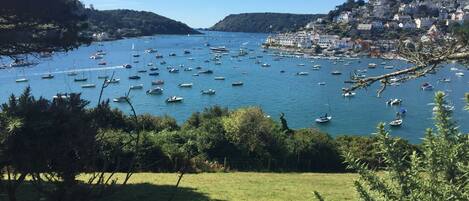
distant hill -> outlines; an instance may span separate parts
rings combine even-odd
[[[129,37],[146,36],[158,34],[200,34],[200,32],[196,31],[185,24],[156,14],[151,12],[128,10],[124,9],[114,10],[102,10],[87,9],[87,14],[90,27],[88,31],[93,33],[100,32],[107,32],[111,37],[116,38]]]
[[[273,13],[246,13],[242,14],[237,14],[229,15],[209,29],[215,31],[240,32],[258,32],[262,33],[277,32],[283,32],[296,30],[306,25],[310,22],[317,19],[317,18],[325,16],[321,14],[295,14]]]

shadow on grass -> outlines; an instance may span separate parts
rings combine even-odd
[[[192,188],[178,187],[176,190],[174,186],[164,185],[155,185],[147,183],[140,184],[129,184],[125,186],[116,186],[112,192],[108,193],[102,198],[96,201],[164,201],[169,200],[170,196],[176,191],[173,201],[211,201],[215,199],[210,199],[205,193],[196,192],[196,189]],[[41,200],[35,189],[29,184],[24,184],[17,192],[18,200],[25,201],[32,201]],[[2,191],[0,194],[0,201],[8,200],[5,194],[4,195]],[[223,201],[221,200],[214,200],[217,201]]]

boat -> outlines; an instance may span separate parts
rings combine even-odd
[[[157,67],[154,67],[150,68],[150,71],[158,71],[160,69]]]
[[[393,127],[398,127],[402,125],[403,124],[403,120],[399,118],[398,118],[394,120],[390,122],[389,121],[389,125]]]
[[[41,78],[44,79],[53,79],[54,77],[54,75],[50,74],[44,74],[46,75],[42,75]]]
[[[238,82],[234,82],[233,81],[232,86],[242,86],[245,84],[243,82],[239,81]]]
[[[171,53],[168,55],[172,57],[176,56],[176,53]]]
[[[157,76],[160,74],[157,72],[153,72],[149,73],[149,76]]]
[[[332,71],[331,74],[334,75],[340,75],[343,74],[339,71]]]
[[[212,52],[219,53],[229,52],[229,50],[224,46],[221,46],[217,47],[211,47],[210,49]]]
[[[161,65],[165,65],[167,63],[165,61],[161,61],[160,63]]]
[[[108,64],[104,61],[100,62],[99,61],[98,65],[106,65]]]
[[[213,71],[211,70],[206,70],[204,71],[200,71],[197,73],[202,74],[213,74]]]
[[[133,75],[135,76],[129,76],[128,78],[131,80],[137,80],[141,79],[141,77],[137,75]]]
[[[148,71],[146,70],[139,70],[136,72],[141,73],[146,73]]]
[[[372,69],[377,67],[377,64],[373,63],[369,63],[368,66],[368,68]]]
[[[134,85],[130,86],[131,91],[132,90],[136,90],[143,89],[143,84],[138,84],[140,85]]]
[[[459,72],[454,74],[459,77],[463,77],[464,75],[464,73],[463,72]]]
[[[451,79],[447,78],[444,78],[437,81],[444,83],[448,83],[451,82]]]
[[[326,82],[319,82],[318,85],[322,86],[326,85]]]
[[[155,64],[151,63],[148,63],[147,66],[153,66]]]
[[[74,71],[67,73],[68,76],[74,76],[78,75],[78,73]]]
[[[149,48],[145,50],[145,53],[156,53],[157,51],[157,50],[153,48]]]
[[[85,84],[81,85],[81,88],[94,88],[97,86],[94,84]]]
[[[100,55],[95,54],[95,55],[90,56],[90,59],[96,60],[103,59],[103,57],[104,56]]]
[[[200,76],[198,75],[200,74],[196,73],[191,76]]]
[[[193,83],[184,83],[177,85],[182,88],[191,88],[193,85]]]
[[[215,77],[214,80],[225,80],[225,77]]]
[[[152,85],[163,85],[165,83],[164,80],[155,80],[157,81],[152,81]]]
[[[429,91],[433,90],[433,86],[429,83],[427,82],[423,84],[422,83],[421,89],[425,91]]]
[[[173,96],[169,98],[165,101],[168,103],[175,103],[182,102],[184,99],[181,97],[175,96]]]
[[[110,77],[107,75],[98,75],[98,77],[96,78],[101,79],[107,79]]]
[[[184,54],[190,54],[192,53],[188,50],[184,50]]]
[[[18,83],[26,82],[30,81],[26,78],[21,78],[14,80]]]
[[[392,106],[396,105],[400,105],[402,103],[402,99],[391,99],[387,101],[386,104]]]
[[[51,98],[56,99],[66,99],[70,98],[70,95],[67,93],[58,93]]]
[[[192,71],[194,69],[190,68],[184,68],[184,71]]]
[[[309,74],[309,72],[298,72],[297,75],[302,76],[310,75]]]
[[[74,82],[84,82],[88,80],[88,78],[76,78],[75,77]]]
[[[173,68],[169,70],[169,73],[179,73],[179,69],[178,69]]]
[[[207,89],[209,90],[202,90],[201,93],[203,95],[215,95],[216,93],[216,91],[212,89]]]
[[[305,64],[301,63],[299,64],[297,65],[299,66],[305,66]]]
[[[353,97],[357,94],[354,92],[346,92],[342,94],[344,97]]]
[[[199,70],[203,68],[199,66],[200,67],[196,67],[197,70]]]
[[[314,68],[318,68],[318,70],[321,66],[322,65],[317,64],[312,67]]]
[[[161,95],[163,93],[163,89],[159,87],[155,88],[154,88],[146,91],[147,94],[150,95]]]
[[[115,98],[114,97],[113,102],[119,103],[123,103],[127,102],[127,97],[126,96],[122,96],[120,97]]]
[[[114,78],[110,80],[106,80],[106,83],[113,84],[119,83],[120,81],[120,79],[116,78]]]
[[[265,63],[261,65],[263,66],[261,67],[270,67],[272,65]]]
[[[326,116],[322,116],[316,119],[315,120],[316,123],[322,124],[330,122],[332,120],[332,116],[328,116],[327,112],[325,115]]]
[[[384,66],[384,69],[394,69],[394,66]]]
[[[138,54],[135,54],[131,55],[135,58],[137,58],[141,56]]]

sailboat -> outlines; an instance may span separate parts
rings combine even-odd
[[[16,79],[15,81],[18,83],[28,82],[29,81],[28,77],[27,79],[24,72],[24,68],[23,71],[23,77]]]
[[[323,116],[321,116],[315,119],[315,122],[319,124],[323,124],[328,123],[332,120],[332,116],[328,115],[328,113],[324,113],[326,114]],[[328,99],[328,105],[327,103],[328,107],[329,113],[331,113],[331,109],[330,104]]]

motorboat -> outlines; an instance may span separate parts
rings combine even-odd
[[[334,75],[340,75],[343,74],[339,71],[332,71],[331,74]]]
[[[146,73],[148,71],[146,70],[139,70],[136,72],[141,73]]]
[[[96,60],[103,59],[103,57],[104,56],[100,55],[95,54],[95,55],[90,56],[90,59]]]
[[[127,97],[126,96],[122,96],[120,97],[115,98],[114,97],[113,102],[119,103],[123,103],[127,102]]]
[[[74,76],[78,75],[78,73],[74,71],[72,72],[67,73],[68,76]]]
[[[160,63],[161,65],[165,65],[167,63],[165,61],[161,61]]]
[[[184,50],[184,54],[190,54],[192,53],[188,50]]]
[[[212,47],[209,49],[213,52],[218,53],[230,52],[229,51],[225,46],[222,46],[218,47]]]
[[[394,69],[394,66],[384,66],[384,69]]]
[[[242,86],[245,84],[243,82],[239,81],[238,82],[234,82],[233,81],[232,86]]]
[[[184,71],[192,71],[194,69],[192,68],[184,68]]]
[[[70,95],[67,93],[58,93],[51,98],[56,99],[66,99],[70,98]]]
[[[322,124],[330,122],[332,120],[332,116],[328,116],[327,114],[324,116],[322,116],[316,119],[315,120],[316,123]]]
[[[386,104],[392,106],[396,105],[400,105],[402,103],[402,99],[391,99],[387,101]]]
[[[155,65],[152,63],[148,63],[147,66],[150,66],[148,67],[153,66]]]
[[[265,63],[261,65],[263,66],[261,67],[270,67],[272,65]]]
[[[157,50],[153,48],[149,48],[145,50],[145,53],[156,53],[157,51]]]
[[[178,69],[173,68],[169,70],[169,73],[179,73],[179,69]]]
[[[168,55],[172,57],[176,56],[176,53],[171,53]]]
[[[165,83],[164,80],[155,80],[157,81],[152,81],[152,85],[163,85]]]
[[[74,81],[77,82],[85,82],[89,79],[87,78],[75,78]]]
[[[225,80],[225,77],[215,77],[214,80]]]
[[[81,85],[81,88],[94,88],[97,86],[94,84],[85,84]]]
[[[342,94],[344,97],[353,97],[357,94],[354,92],[346,92]]]
[[[442,83],[447,83],[451,82],[451,79],[449,78],[445,78],[438,80],[438,81]]]
[[[127,77],[131,80],[137,80],[141,79],[141,77],[137,75],[135,75]]]
[[[157,76],[160,74],[157,72],[153,72],[149,73],[149,76]]]
[[[182,88],[191,88],[193,85],[193,83],[184,83],[177,85]]]
[[[389,125],[393,127],[398,127],[402,125],[403,124],[403,120],[400,118],[398,118],[394,120],[390,122],[389,121]]]
[[[309,74],[309,72],[298,72],[297,75],[302,76],[310,75]]]
[[[425,91],[429,91],[433,90],[433,86],[429,83],[427,82],[421,85],[421,89]]]
[[[368,66],[368,68],[373,69],[377,67],[377,64],[373,63],[369,63]]]
[[[299,66],[305,66],[305,64],[301,63],[299,64],[297,65]]]
[[[134,85],[130,86],[130,89],[133,90],[138,90],[143,89],[143,84],[138,84],[140,85]]]
[[[463,72],[459,72],[454,74],[459,77],[463,77],[464,75],[464,73]]]
[[[111,80],[106,80],[106,83],[112,84],[116,84],[120,82],[120,79],[116,78],[112,78]]]
[[[155,58],[158,59],[160,59],[164,57],[160,54],[156,54]]]
[[[107,65],[107,62],[103,61],[101,62],[99,62],[98,65]]]
[[[157,67],[154,67],[150,68],[150,71],[158,71],[160,69]]]
[[[326,85],[326,82],[319,82],[318,85],[322,86]]]
[[[141,56],[138,54],[135,54],[131,55],[135,58],[137,58]]]
[[[163,89],[159,87],[151,89],[146,92],[148,95],[161,95],[163,93]]]
[[[207,89],[209,90],[203,90],[200,92],[204,95],[215,95],[216,93],[216,91],[212,89]]]
[[[184,99],[181,97],[175,96],[173,96],[169,98],[165,101],[168,103],[175,103],[182,102]]]
[[[213,74],[213,71],[211,70],[206,70],[204,71],[200,71],[197,73],[202,74]]]
[[[14,80],[18,83],[26,82],[30,81],[26,78],[21,78]]]
[[[53,79],[54,77],[54,75],[49,73],[49,74],[42,75],[41,78],[44,79]]]

